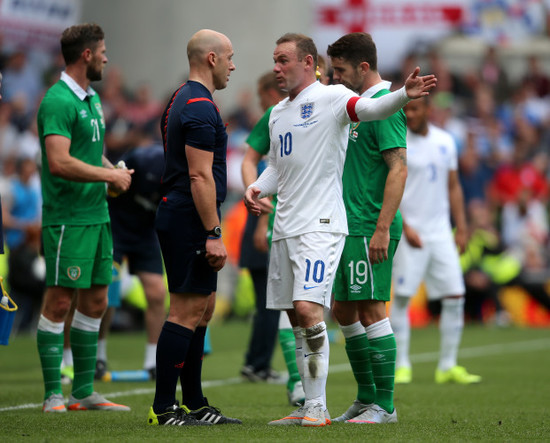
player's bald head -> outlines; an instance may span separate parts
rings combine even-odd
[[[218,54],[229,44],[230,46],[230,40],[224,34],[208,29],[202,29],[194,34],[189,41],[187,48],[187,53],[190,64],[203,59],[210,51]]]

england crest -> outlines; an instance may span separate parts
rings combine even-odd
[[[302,119],[306,119],[310,118],[313,113],[314,108],[314,104],[312,103],[308,103],[301,105],[301,117]]]

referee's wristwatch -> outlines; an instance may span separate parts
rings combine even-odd
[[[222,234],[222,231],[220,226],[217,226],[212,229],[206,232],[208,239],[217,239],[221,238]]]

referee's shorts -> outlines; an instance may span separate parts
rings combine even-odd
[[[209,295],[217,290],[217,274],[208,263],[205,257],[206,232],[199,215],[191,198],[177,194],[170,194],[163,198],[158,208],[155,225],[159,240],[167,276],[169,292],[174,293],[188,293]]]

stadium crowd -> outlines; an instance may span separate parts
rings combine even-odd
[[[436,49],[406,56],[399,72],[380,74],[397,88],[415,65],[423,66],[421,71],[435,73],[439,81],[436,92],[432,96],[432,122],[450,132],[456,141],[459,154],[459,171],[467,209],[470,241],[461,261],[466,283],[466,314],[471,321],[494,321],[505,325],[509,320],[506,310],[499,301],[499,289],[504,286],[520,286],[550,312],[550,298],[544,288],[550,276],[549,231],[548,215],[550,168],[550,74],[542,69],[541,61],[534,56],[529,57],[526,70],[519,80],[511,81],[499,57],[499,47],[489,47],[481,62],[473,71],[462,74],[452,72]],[[3,75],[0,108],[0,192],[2,199],[5,240],[8,251],[0,275],[6,275],[12,295],[20,305],[19,330],[34,327],[44,287],[45,271],[40,256],[40,151],[36,123],[36,114],[43,94],[58,78],[64,67],[61,54],[50,54],[29,49],[10,49],[0,46],[0,71]],[[157,99],[146,81],[133,89],[126,85],[123,73],[112,60],[103,80],[95,85],[101,97],[106,125],[105,146],[107,156],[114,165],[127,151],[146,144],[160,143],[159,121],[167,98]],[[240,168],[244,154],[244,141],[261,114],[252,91],[257,79],[250,78],[250,91],[242,91],[234,109],[220,109],[228,130],[228,196],[222,212],[227,216],[241,201],[243,190]],[[239,250],[237,246],[231,271],[222,272],[220,286],[233,293]],[[244,226],[240,225],[233,232],[238,236]]]

